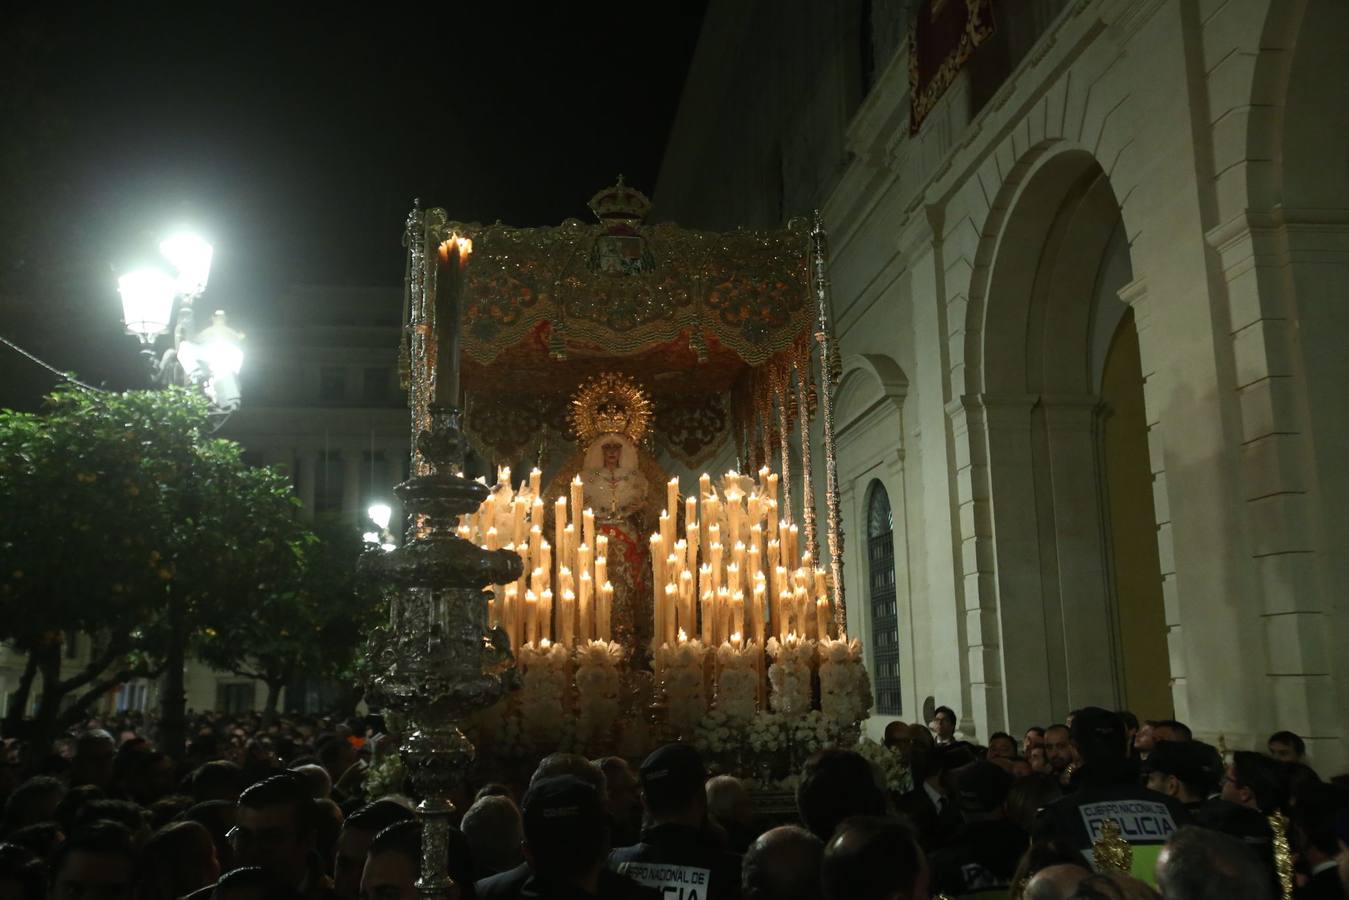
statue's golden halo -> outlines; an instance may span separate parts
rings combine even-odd
[[[573,397],[569,414],[569,423],[579,443],[586,446],[601,434],[624,434],[635,443],[640,441],[648,428],[652,417],[652,406],[646,392],[631,379],[618,373],[607,372],[595,376],[584,383]]]

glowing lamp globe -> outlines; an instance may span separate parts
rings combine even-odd
[[[176,295],[176,285],[174,279],[162,271],[150,268],[134,270],[118,278],[118,289],[122,300],[124,327],[129,334],[133,334],[148,342],[168,330]]]
[[[392,513],[391,507],[386,504],[379,503],[370,505],[367,511],[369,518],[382,530],[387,529]]]
[[[186,233],[177,233],[162,241],[159,248],[162,255],[174,266],[178,273],[177,288],[180,293],[187,295],[196,295],[204,291],[208,281],[213,255],[213,246],[194,234]]]

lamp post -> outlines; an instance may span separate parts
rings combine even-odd
[[[381,502],[372,504],[367,508],[367,516],[370,522],[377,526],[377,531],[368,531],[363,534],[363,540],[366,544],[379,547],[386,552],[391,552],[397,548],[396,535],[388,529],[392,515],[392,508],[387,504]]]
[[[154,381],[161,385],[195,386],[210,400],[212,417],[217,429],[242,402],[237,378],[243,363],[242,335],[228,325],[224,311],[216,310],[208,327],[196,329],[194,305],[207,286],[214,248],[198,236],[179,232],[159,244],[160,253],[175,270],[174,276],[157,267],[137,269],[121,276],[118,281],[125,331],[139,339]],[[160,353],[155,348],[157,341],[172,330],[172,345]]]

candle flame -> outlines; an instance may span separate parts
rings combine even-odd
[[[684,628],[680,627],[678,634],[678,638],[679,642],[684,643],[688,641],[688,636]]]
[[[539,649],[546,649],[550,647],[552,642],[547,638],[542,638],[539,643]]]
[[[738,631],[730,634],[730,642],[734,644],[740,643],[742,639],[742,634]]]

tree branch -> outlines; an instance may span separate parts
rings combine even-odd
[[[82,718],[88,707],[111,688],[136,678],[156,678],[165,670],[163,663],[153,666],[142,666],[125,668],[93,684],[83,693],[78,696],[68,707],[64,709],[58,719],[60,727],[66,727]]]
[[[118,659],[126,654],[126,640],[122,638],[113,638],[102,654],[95,660],[91,660],[80,673],[56,684],[56,688],[60,695],[64,696],[76,690],[93,681]]]

